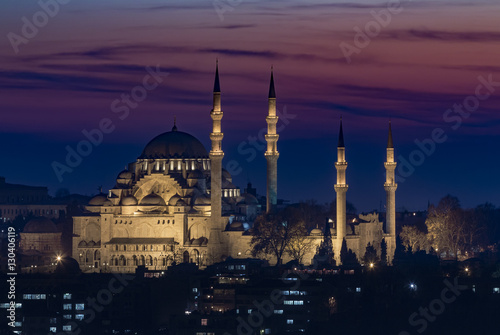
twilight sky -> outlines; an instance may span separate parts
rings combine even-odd
[[[500,162],[500,116],[500,4],[496,1],[401,1],[388,10],[388,2],[360,1],[258,1],[62,0],[52,17],[44,16],[38,0],[3,0],[0,5],[0,156],[3,160],[0,171],[8,182],[48,186],[52,194],[59,188],[92,195],[100,184],[107,190],[113,186],[117,175],[127,163],[135,160],[149,140],[172,127],[175,114],[179,130],[191,133],[209,148],[210,115],[215,59],[219,59],[222,95],[225,165],[231,162],[235,184],[243,188],[249,179],[261,194],[265,194],[265,161],[260,139],[265,128],[270,67],[274,66],[277,99],[282,118],[279,143],[278,197],[294,201],[316,198],[320,203],[334,200],[335,167],[339,117],[343,117],[347,161],[348,199],[361,211],[377,209],[385,202],[384,184],[384,163],[388,120],[392,121],[398,168],[397,208],[424,209],[428,201],[435,202],[448,193],[455,194],[466,208],[487,201],[500,206],[500,180],[497,175]],[[102,119],[111,119],[113,128],[81,163],[59,181],[53,169],[53,162],[66,163],[67,146],[74,149],[85,137],[81,131],[97,128]],[[113,111],[112,103],[142,83],[148,66],[169,73],[126,117]],[[415,142],[430,143],[433,132],[439,141],[433,150],[424,153]],[[384,26],[375,23],[373,14],[383,11]],[[39,26],[36,31],[28,29],[26,22],[34,19]],[[355,31],[368,29],[369,42]],[[352,51],[348,63],[341,47]]]

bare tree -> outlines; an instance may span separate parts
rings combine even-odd
[[[292,252],[301,259],[305,255],[306,251],[302,245],[298,251],[299,246],[299,242],[302,237],[306,235],[307,230],[305,228],[304,222],[301,218],[296,208],[288,207],[287,208],[274,214],[265,214],[258,217],[254,223],[254,229],[251,243],[253,256],[266,255],[271,255],[275,257],[277,265],[282,264],[283,256],[285,252]]]
[[[403,226],[400,235],[401,240],[403,245],[407,251],[411,250],[413,252],[420,250],[427,250],[430,246],[430,244],[427,235],[416,227],[406,225],[408,226]]]
[[[432,242],[433,247],[440,252],[446,252],[448,256],[458,257],[458,252],[464,249],[464,240],[466,232],[463,215],[458,199],[455,197],[448,195],[441,199],[439,203],[436,207],[430,205],[428,212],[428,216],[426,222],[429,236]]]

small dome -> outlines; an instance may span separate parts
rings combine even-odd
[[[132,172],[127,170],[122,170],[124,171],[121,171],[117,177],[117,179],[131,179],[133,178],[133,174]]]
[[[310,235],[317,236],[321,235],[323,234],[322,230],[318,228],[315,228],[311,230]]]
[[[189,173],[187,178],[190,179],[203,179],[204,177],[203,173],[201,171],[197,169],[197,170],[192,171]]]
[[[233,230],[242,230],[244,229],[243,224],[242,222],[238,221],[233,221],[230,225],[230,229]]]
[[[226,181],[232,182],[232,177],[230,173],[225,169],[222,169],[222,173],[221,175],[223,180],[228,180]]]
[[[47,218],[43,217],[34,217],[26,224],[23,230],[23,233],[57,233],[59,232],[54,222]]]
[[[176,206],[187,206],[187,204],[183,199],[179,199],[176,203]]]
[[[152,193],[143,198],[140,202],[140,205],[147,206],[164,206],[166,205],[165,202],[162,197],[156,194]]]
[[[176,195],[172,196],[168,202],[169,205],[171,206],[175,206],[177,204],[178,200],[182,199],[181,198],[178,194],[174,194]]]
[[[205,195],[201,195],[197,197],[194,202],[194,205],[209,205],[211,204],[211,200],[209,196]]]
[[[257,198],[253,195],[249,193],[245,193],[241,195],[243,198],[243,200],[244,204],[249,205],[258,205],[259,203]]]
[[[138,202],[136,198],[132,195],[125,196],[127,197],[122,198],[121,203],[122,206],[133,206],[138,204]]]
[[[107,198],[106,194],[102,193],[99,194],[90,199],[89,204],[91,206],[102,206],[107,200]]]
[[[202,237],[197,239],[196,239],[191,242],[191,245],[200,246],[201,246],[204,240],[204,238]]]
[[[58,260],[57,266],[55,270],[55,273],[59,274],[70,275],[77,275],[81,273],[80,267],[78,262],[74,259],[70,257],[63,257],[59,262]]]

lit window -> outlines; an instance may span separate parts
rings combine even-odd
[[[77,310],[81,311],[85,309],[84,304],[85,303],[77,303],[79,304],[75,304],[75,310]]]
[[[75,317],[75,319],[80,321],[84,320],[84,314],[76,314]]]
[[[361,287],[356,287],[356,291],[357,293],[361,292]]]
[[[23,294],[23,299],[28,300],[45,300],[46,298],[46,294]]]
[[[62,327],[63,331],[71,331],[72,328],[71,325],[65,325]]]
[[[283,314],[283,310],[274,310],[274,314]]]
[[[57,318],[50,318],[50,324],[57,324]]]
[[[291,293],[288,291],[281,291],[281,294],[284,295],[288,295]]]
[[[72,319],[72,315],[70,314],[66,314],[62,316],[64,317],[62,318],[67,319]]]
[[[298,295],[301,293],[298,291],[290,291],[290,295]]]
[[[294,301],[294,305],[303,305],[304,304],[302,300],[300,301]]]
[[[500,293],[500,287],[496,287],[494,288],[493,289],[493,293],[497,293],[496,294]]]
[[[72,305],[70,304],[63,304],[63,309],[66,310],[72,310]]]
[[[70,300],[72,298],[72,294],[70,293],[66,293],[63,295],[63,299],[66,300]]]
[[[292,323],[293,325],[293,319],[287,319],[287,324],[291,325]]]
[[[57,332],[57,327],[50,327],[49,330],[50,332],[55,333]]]
[[[286,305],[293,305],[293,300],[285,300],[284,303]]]
[[[208,319],[201,319],[201,325],[203,326],[207,326],[208,324]]]

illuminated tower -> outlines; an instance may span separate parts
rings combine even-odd
[[[210,256],[209,263],[219,262],[222,254],[222,236],[221,232],[225,229],[222,219],[221,210],[221,187],[222,161],[224,154],[221,148],[221,142],[223,138],[223,134],[221,131],[221,120],[223,116],[221,109],[221,93],[219,81],[218,66],[217,61],[213,94],[213,108],[210,113],[213,123],[213,129],[210,137],[212,144],[211,150],[209,155],[211,164],[211,186],[210,190],[211,198],[211,222],[209,239],[208,244]]]
[[[277,148],[277,143],[279,136],[276,132],[276,125],[278,121],[278,117],[276,113],[276,97],[274,85],[273,72],[271,68],[271,75],[268,99],[268,115],[266,119],[268,130],[265,136],[267,143],[267,149],[265,153],[265,157],[267,161],[267,192],[266,209],[267,213],[275,210],[277,203],[277,162],[279,155]]]
[[[389,238],[387,241],[387,248],[388,262],[392,262],[394,254],[396,242],[396,223],[395,200],[395,192],[397,188],[397,184],[395,182],[395,169],[397,164],[394,158],[394,150],[391,125],[389,120],[388,142],[386,151],[387,155],[385,164],[386,174],[386,181],[384,185],[386,193],[386,234],[389,234]]]
[[[345,150],[343,133],[342,122],[342,117],[340,120],[340,127],[337,151],[337,161],[335,165],[337,172],[337,181],[334,187],[336,194],[336,224],[337,230],[335,258],[337,259],[337,264],[340,264],[340,251],[342,246],[342,242],[345,236],[346,226],[346,194],[348,187],[346,183],[346,173],[347,163],[345,157]]]

